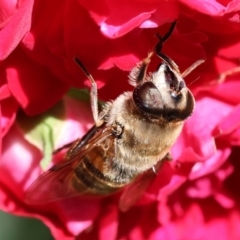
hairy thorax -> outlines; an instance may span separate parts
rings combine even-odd
[[[118,97],[112,104],[107,115],[107,125],[118,125],[122,126],[122,135],[117,139],[114,159],[116,168],[125,169],[134,175],[145,171],[154,166],[157,162],[165,157],[181,131],[183,125],[182,121],[174,122],[168,122],[162,119],[152,119],[138,111],[134,105],[130,92],[126,92]]]

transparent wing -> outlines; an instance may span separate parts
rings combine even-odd
[[[88,133],[71,148],[68,152],[66,159],[56,164],[46,172],[39,177],[27,190],[25,194],[25,201],[30,204],[42,204],[48,202],[71,197],[85,193],[83,192],[79,192],[74,189],[72,185],[74,170],[82,160],[85,154],[92,150],[96,145],[101,143],[110,138],[114,138],[111,130],[104,127],[103,129],[98,129],[93,133],[91,135],[87,141],[83,140],[90,134]]]

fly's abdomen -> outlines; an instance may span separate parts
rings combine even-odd
[[[130,182],[123,182],[119,181],[117,177],[111,179],[106,171],[111,171],[112,169],[108,168],[106,169],[106,161],[109,161],[109,157],[104,156],[103,150],[100,146],[94,148],[91,152],[86,155],[79,164],[74,171],[75,175],[73,179],[73,186],[78,192],[90,194],[109,194],[114,192],[118,190],[124,186]]]

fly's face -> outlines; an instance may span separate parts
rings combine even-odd
[[[161,117],[168,121],[179,120],[185,120],[189,116],[190,116],[194,108],[194,98],[191,92],[187,87],[180,73],[172,68],[169,64],[163,62],[155,72],[145,81],[136,87],[133,93],[133,98],[134,102],[139,110],[146,114],[148,114],[154,118],[158,118]]]

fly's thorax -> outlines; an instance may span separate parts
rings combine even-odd
[[[108,126],[115,125],[117,123],[121,125],[123,129],[120,138],[116,139],[115,160],[119,168],[122,171],[127,169],[133,173],[140,173],[152,167],[168,153],[171,147],[180,133],[183,125],[183,121],[171,122],[160,119],[149,119],[149,116],[144,114],[138,110],[132,100],[132,92],[126,92],[118,97],[114,102],[113,100],[111,107],[108,112],[106,120]]]

